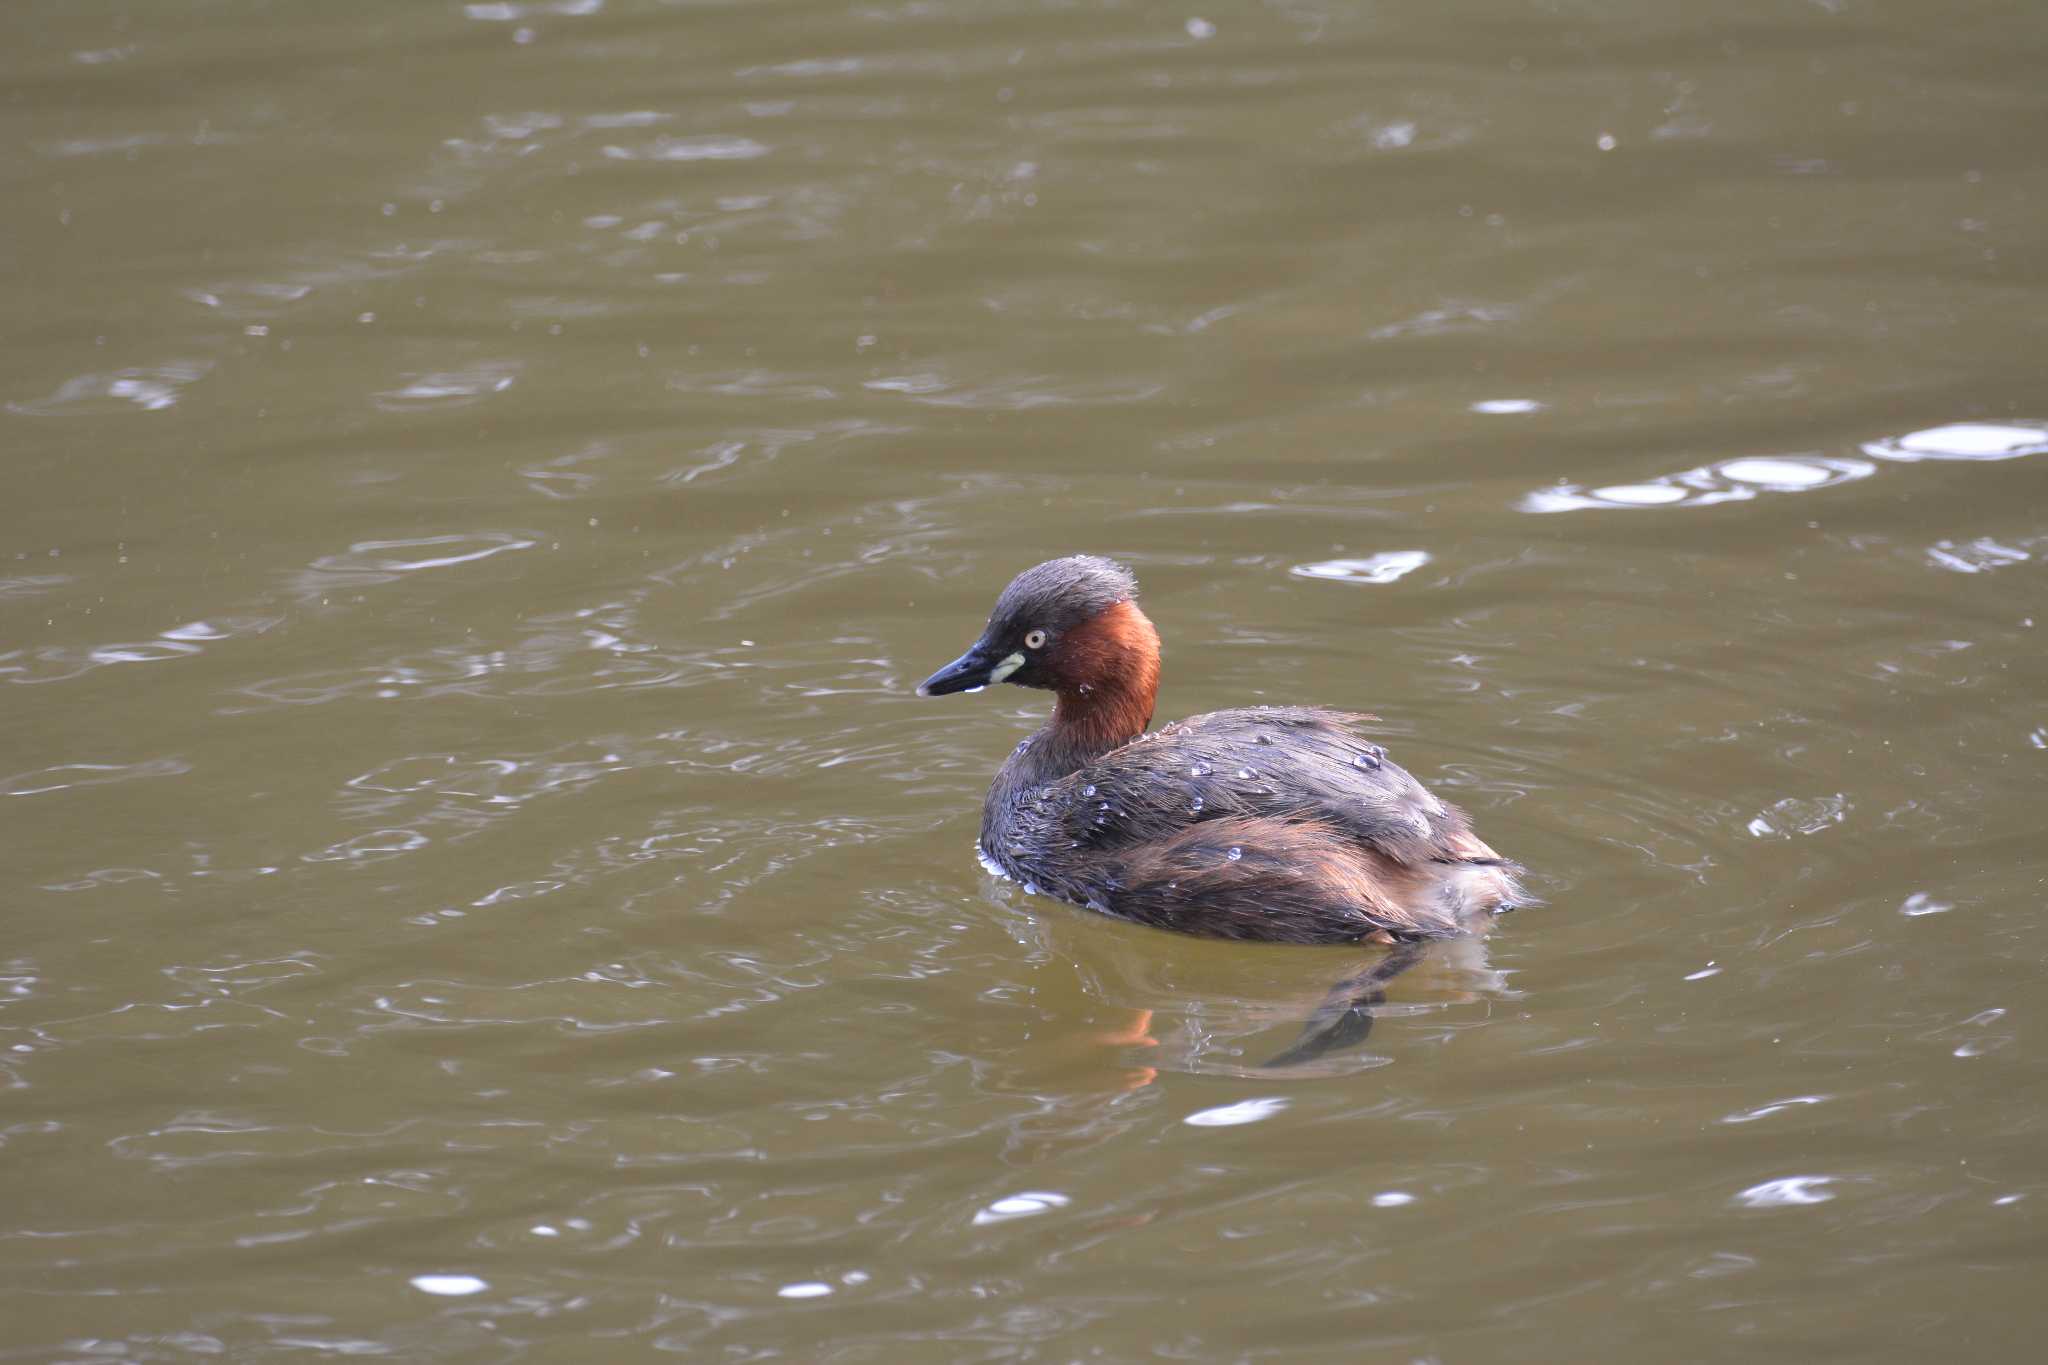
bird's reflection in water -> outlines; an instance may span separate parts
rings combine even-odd
[[[1399,1050],[1373,1027],[1386,1019],[1425,1016],[1480,1001],[1515,999],[1502,974],[1490,965],[1483,938],[1338,948],[1237,943],[1180,936],[1081,912],[1024,895],[1014,885],[991,881],[986,892],[1010,933],[1040,964],[1070,968],[1088,1006],[1075,1012],[1085,1020],[1056,1045],[1067,1060],[1125,1090],[1147,1086],[1163,1071],[1248,1076],[1319,1076],[1348,1074],[1396,1063]]]

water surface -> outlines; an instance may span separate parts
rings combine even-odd
[[[2038,1337],[2048,1186],[2040,806],[2048,760],[2048,281],[2045,18],[2025,6],[1871,3],[1334,5],[385,3],[347,6],[20,4],[3,20],[0,401],[11,495],[0,510],[0,1088],[0,1357],[30,1361],[771,1359],[827,1361],[2012,1359]],[[987,776],[1046,706],[1018,689],[921,702],[911,686],[965,644],[1016,569],[1084,549],[1133,564],[1168,644],[1161,718],[1264,699],[1371,709],[1397,759],[1469,811],[1548,902],[1403,976],[1367,1045],[1294,1073],[1259,1068],[1361,953],[1205,944],[1092,917],[988,880],[970,849]]]

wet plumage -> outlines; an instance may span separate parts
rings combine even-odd
[[[1052,721],[1018,746],[998,771],[985,805],[980,838],[983,853],[1018,882],[1079,905],[1156,926],[1223,938],[1309,942],[1437,938],[1475,931],[1521,898],[1513,867],[1473,833],[1462,813],[1426,790],[1369,737],[1370,716],[1308,707],[1266,707],[1199,714],[1147,734],[1158,677],[1158,636],[1135,602],[1135,580],[1111,561],[1078,556],[1037,565],[1011,582],[976,645],[919,689],[929,696],[1005,680],[1056,692]]]

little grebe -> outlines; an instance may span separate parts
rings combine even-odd
[[[1020,743],[997,773],[985,804],[979,842],[984,857],[1025,886],[1101,912],[1180,931],[1226,938],[1310,943],[1411,941],[1468,934],[1523,900],[1514,866],[1474,834],[1460,811],[1435,797],[1364,734],[1365,715],[1299,706],[1225,710],[1187,718],[1148,735],[1159,675],[1159,636],[1137,604],[1135,576],[1106,558],[1074,555],[1028,568],[1005,588],[976,644],[917,688],[920,696],[946,695],[1005,681],[1056,693],[1051,723]]]

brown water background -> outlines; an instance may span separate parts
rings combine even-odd
[[[2048,989],[2042,986],[2048,600],[2048,6],[2010,3],[1008,2],[18,3],[0,17],[0,1358],[9,1361],[1272,1361],[2017,1360],[2048,1329]],[[909,689],[966,643],[1012,572],[1082,549],[1127,559],[1168,642],[1162,717],[1268,699],[1373,709],[1393,752],[1529,868],[1547,904],[1403,977],[1367,1045],[1299,1073],[1258,1070],[1356,954],[1207,944],[1120,925],[989,882],[970,849],[986,778],[1046,702],[1018,689],[922,702]]]

